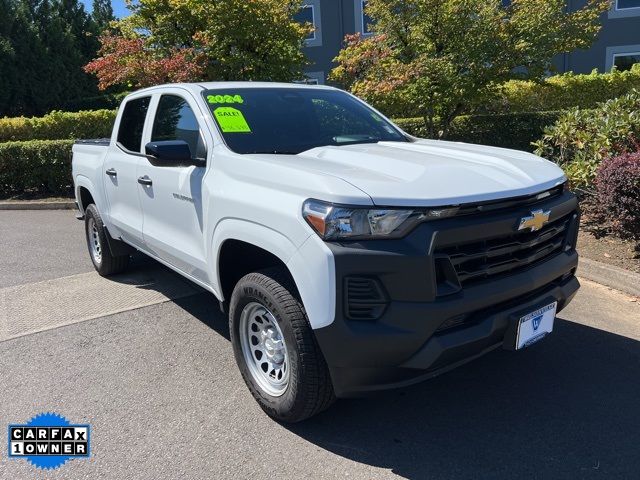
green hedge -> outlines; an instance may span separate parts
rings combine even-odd
[[[547,111],[563,110],[575,107],[584,108],[594,108],[598,103],[627,94],[634,89],[640,89],[640,64],[636,64],[630,71],[620,71],[614,70],[608,73],[599,73],[595,70],[589,74],[575,74],[571,72],[549,77],[540,83],[529,81],[513,80],[500,85],[497,89],[497,98],[482,107],[488,113]]]
[[[0,198],[5,198],[18,194],[29,193],[43,195],[65,195],[72,192],[71,162],[71,150],[74,140],[34,140],[23,142],[9,142],[0,144]]]
[[[116,110],[97,110],[95,111],[67,112],[55,111],[41,117],[30,117],[0,118],[0,142],[42,139],[69,139],[109,137],[115,120]]]
[[[452,124],[450,130],[445,139],[450,140],[508,148],[532,152],[534,148],[531,144],[541,138],[546,127],[555,123],[562,112],[536,112],[512,114],[479,115],[463,116],[457,117]],[[409,133],[419,137],[427,137],[424,120],[419,118],[411,119],[395,119],[395,123]]]

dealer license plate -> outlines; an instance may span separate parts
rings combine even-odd
[[[557,308],[557,301],[519,318],[518,333],[516,341],[516,349],[521,349],[531,345],[542,339],[547,335],[552,332]]]

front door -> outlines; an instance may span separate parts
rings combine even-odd
[[[116,238],[120,237],[134,246],[143,246],[142,230],[143,226],[143,217],[139,195],[139,185],[137,181],[137,171],[140,163],[143,159],[141,152],[144,126],[151,99],[149,96],[127,100],[123,108],[116,139],[110,146],[103,167],[104,184],[108,207],[107,217],[111,226],[110,233]]]
[[[156,256],[185,273],[207,284],[211,283],[206,272],[204,228],[203,215],[203,179],[207,169],[203,166],[188,165],[182,166],[167,166],[155,165],[145,158],[138,166],[138,177],[148,182],[140,188],[140,196],[144,219],[143,232],[146,248]],[[155,113],[149,141],[182,140],[188,142],[193,158],[206,159],[206,146],[194,111],[198,108],[193,100],[179,94],[164,94],[154,100]]]

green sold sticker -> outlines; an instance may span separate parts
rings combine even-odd
[[[252,132],[244,117],[241,111],[231,107],[217,107],[213,113],[223,133],[235,133]]]
[[[242,104],[244,101],[241,95],[230,95],[208,95],[207,98],[208,103],[213,104],[227,104],[238,103]]]

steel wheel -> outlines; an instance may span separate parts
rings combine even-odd
[[[239,331],[240,342],[245,362],[254,380],[268,394],[276,397],[283,395],[287,388],[289,381],[289,359],[284,336],[273,314],[261,304],[256,302],[251,302],[245,306],[240,316]]]
[[[91,254],[94,260],[98,264],[100,264],[102,260],[102,252],[99,233],[98,228],[94,219],[89,217],[88,222],[88,228],[87,232]]]

